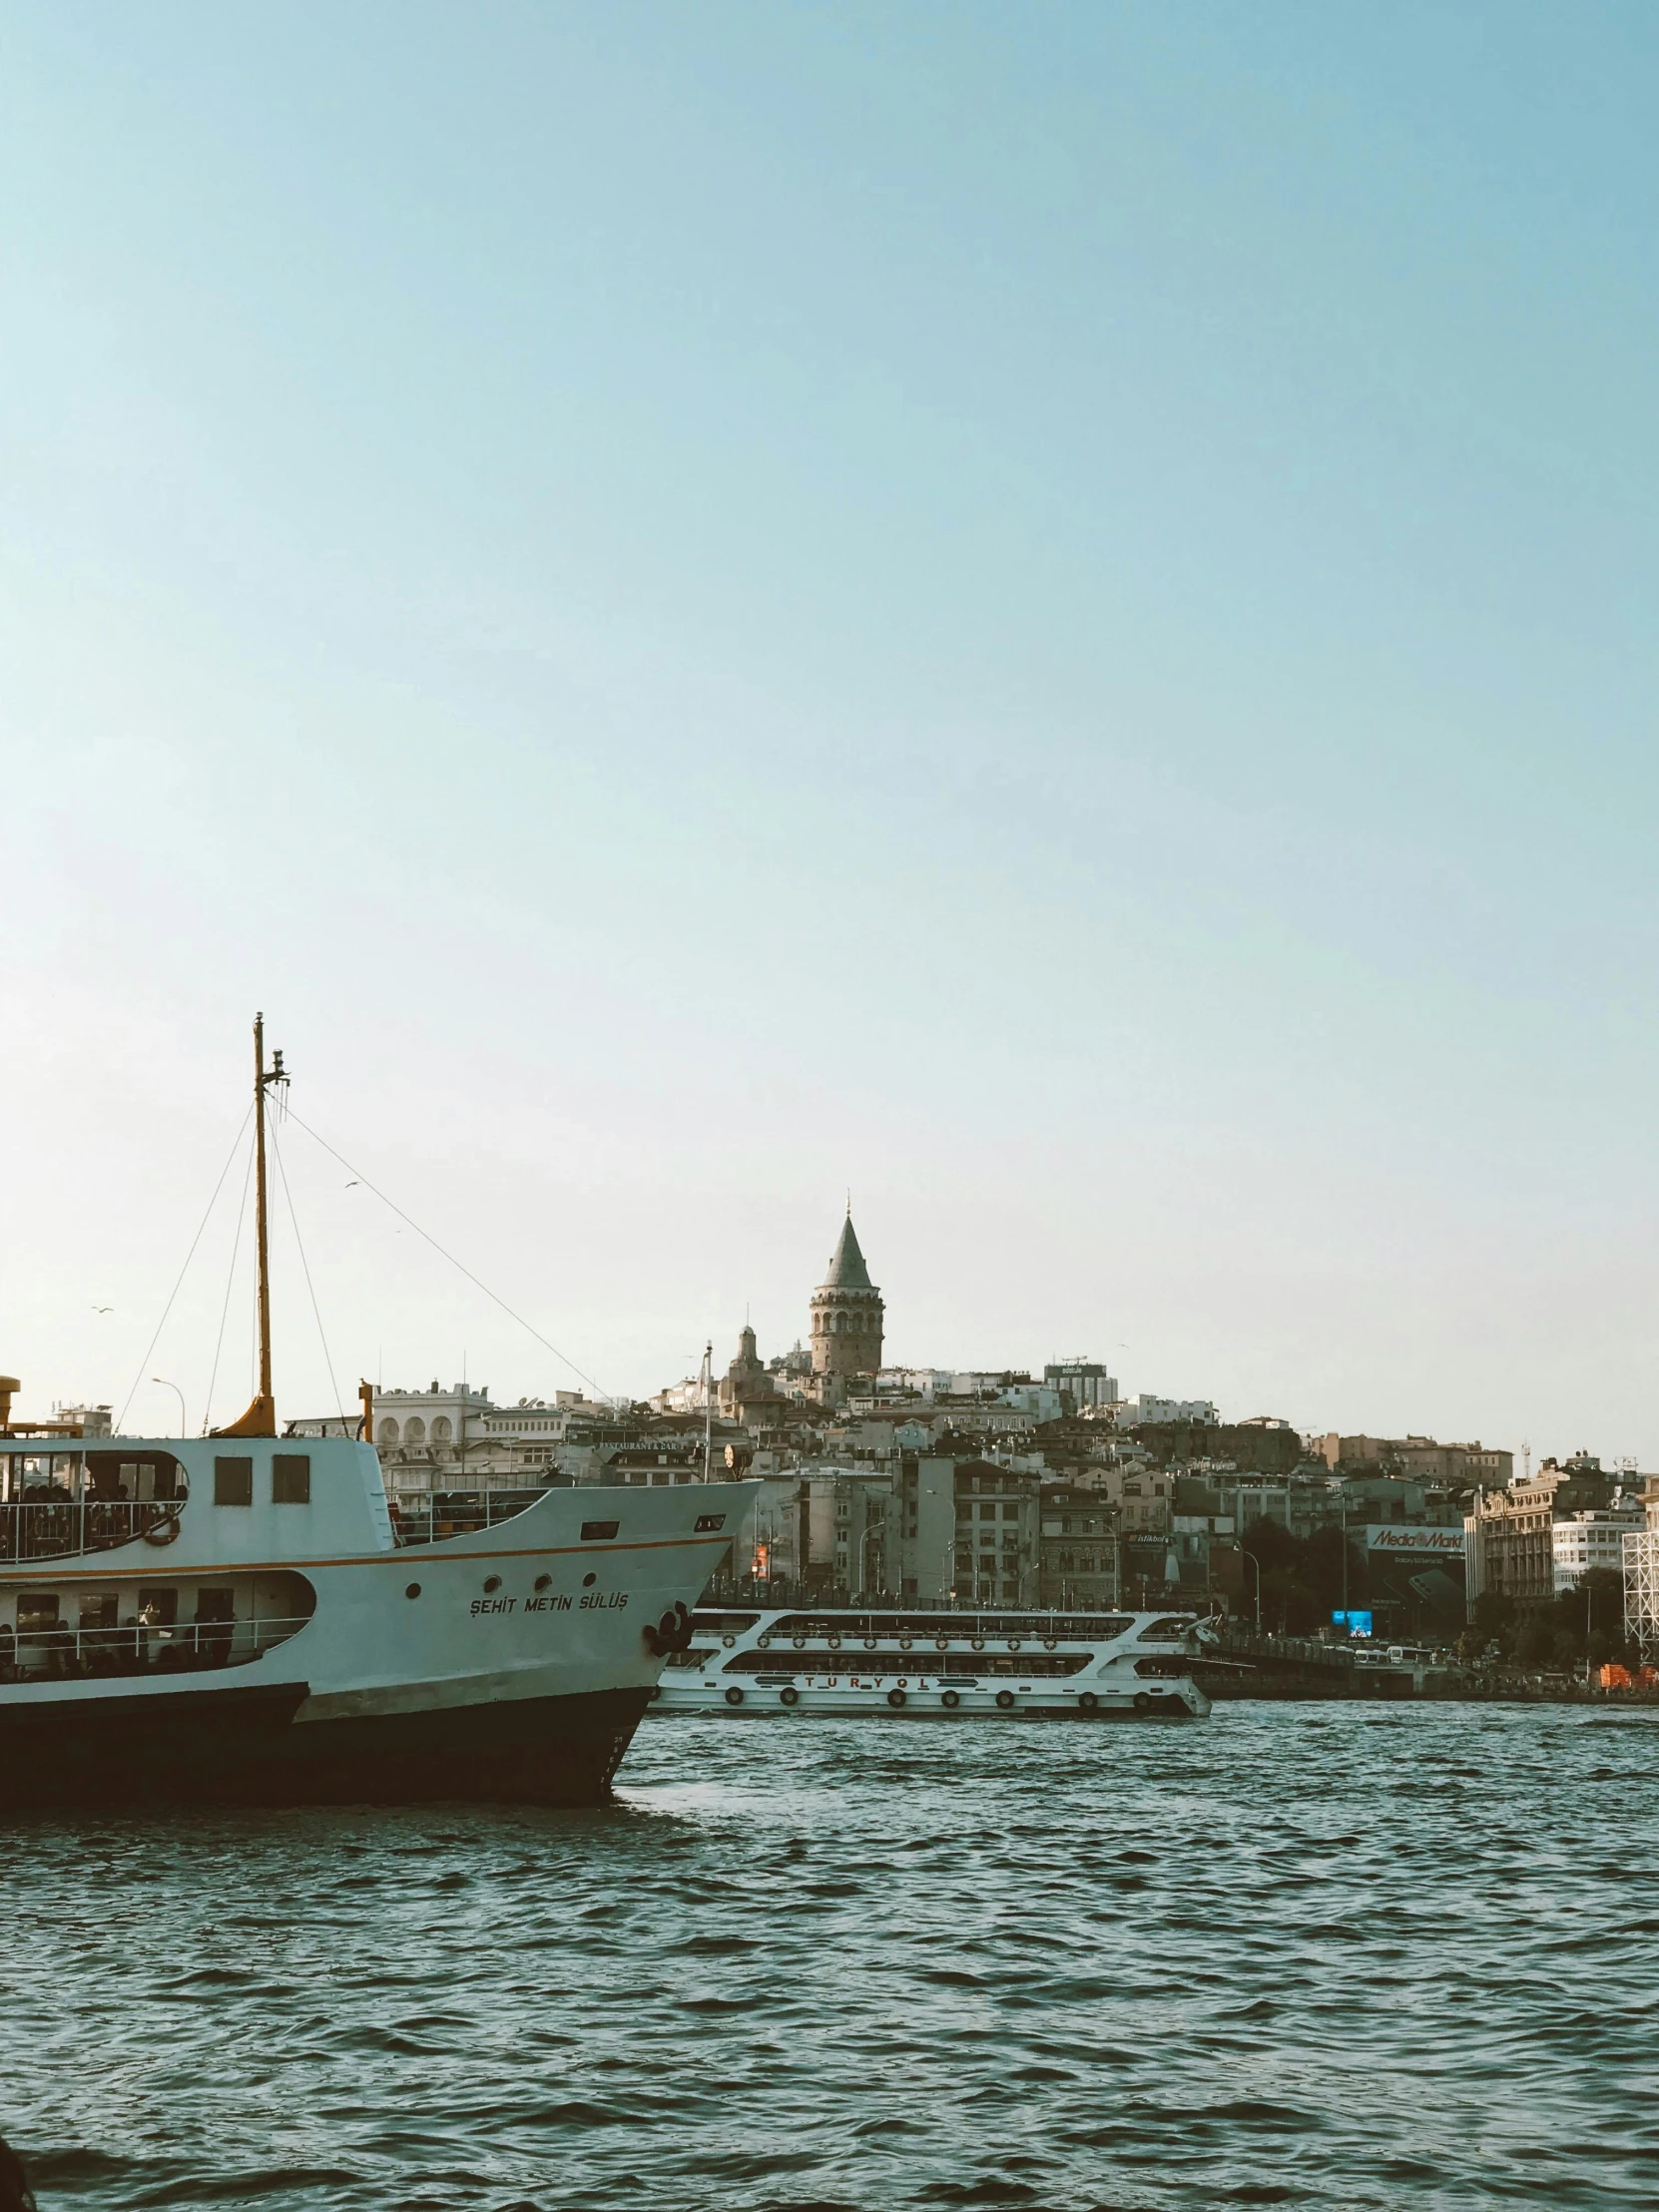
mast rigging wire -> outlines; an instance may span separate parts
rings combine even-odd
[[[387,1207],[435,1251],[574,1374],[591,1387],[601,1400],[608,1400],[608,1395],[597,1382],[443,1247],[393,1201],[377,1188],[367,1176],[311,1129],[289,1106],[288,1117]]]
[[[253,1111],[251,1106],[245,1114],[223,1168],[152,1339],[114,1424],[116,1433],[123,1433],[126,1413],[148,1367],[208,1222],[248,1127]]]
[[[209,1433],[213,1395],[234,1284],[236,1262],[240,1248],[240,1241],[248,1210],[248,1200],[255,1162],[255,1150],[251,1145],[249,1156],[227,1283],[227,1287],[204,1413],[203,1434]]]
[[[274,1125],[271,1132],[273,1154],[276,1161],[313,1313],[336,1405],[336,1411],[343,1425],[344,1419],[343,1406],[300,1233],[297,1218]],[[286,1113],[283,1109],[278,1118],[286,1120]]]

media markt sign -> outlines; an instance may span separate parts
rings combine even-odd
[[[1388,1553],[1420,1558],[1454,1556],[1461,1559],[1464,1549],[1464,1537],[1461,1527],[1386,1525],[1369,1524],[1366,1530],[1366,1550],[1373,1553]]]

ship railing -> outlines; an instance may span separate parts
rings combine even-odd
[[[404,1493],[390,1501],[393,1532],[399,1546],[419,1545],[491,1528],[526,1511],[547,1493],[539,1487],[497,1491]]]
[[[0,1503],[0,1560],[14,1561],[44,1559],[98,1551],[126,1544],[173,1520],[183,1508],[184,1498],[145,1500],[105,1500],[93,1496],[77,1498],[64,1493],[45,1499],[35,1498]]]
[[[117,1678],[210,1671],[247,1664],[293,1637],[311,1615],[245,1620],[155,1624],[135,1617],[119,1625],[73,1626],[63,1621],[13,1629],[0,1624],[0,1682],[17,1683]]]

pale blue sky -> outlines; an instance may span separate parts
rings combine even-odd
[[[320,6],[12,4],[0,64],[0,447],[8,848],[3,1363],[40,1397],[123,1394],[241,1112],[247,1017],[263,1003],[312,1119],[610,1387],[647,1390],[733,1339],[749,1302],[767,1352],[800,1334],[848,1183],[898,1359],[969,1365],[1108,1351],[1126,1383],[1296,1420],[1652,1456],[1654,660],[1659,21],[1648,6]],[[290,1155],[337,1363],[409,1382],[460,1367],[511,1396],[569,1381],[460,1284],[424,1267],[295,1143]],[[230,1233],[152,1363],[205,1392]],[[327,1396],[307,1316],[284,1300],[277,1377],[288,1411]]]

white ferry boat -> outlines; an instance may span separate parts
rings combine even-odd
[[[1196,1615],[1141,1612],[1089,1614],[805,1608],[793,1610],[707,1609],[693,1613],[689,1646],[672,1654],[653,1696],[653,1712],[748,1715],[761,1713],[877,1714],[906,1718],[1003,1717],[1106,1719],[1186,1719],[1207,1717],[1211,1702],[1192,1677],[1192,1663],[1206,1651],[1206,1626]]]
[[[559,1489],[504,1502],[508,1517],[475,1516],[481,1526],[400,1528],[390,1511],[371,1439],[278,1437],[271,1388],[264,1143],[265,1088],[282,1079],[279,1054],[269,1071],[256,1023],[261,1391],[239,1422],[199,1440],[84,1436],[62,1426],[12,1423],[10,1381],[0,1382],[0,1810],[187,1799],[261,1804],[475,1799],[585,1804],[603,1799],[669,1653],[688,1641],[690,1617],[751,1491],[745,1484]]]

